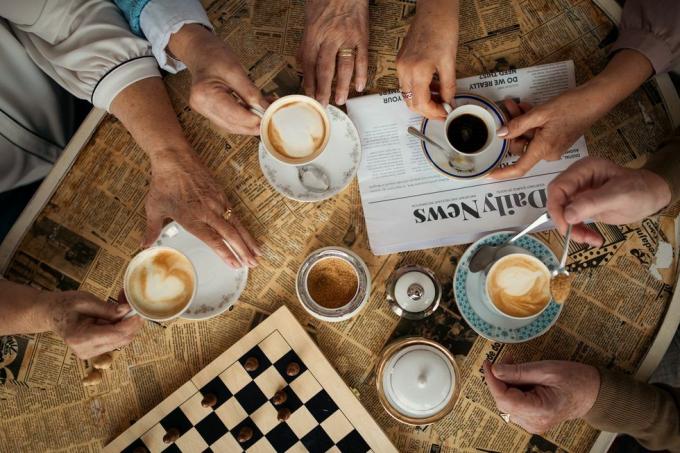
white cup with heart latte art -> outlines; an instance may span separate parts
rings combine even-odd
[[[285,164],[296,166],[306,165],[317,159],[325,149],[330,137],[330,122],[326,111],[322,105],[314,99],[303,95],[289,95],[278,99],[274,102],[263,112],[256,109],[250,109],[261,117],[260,138],[267,152],[275,159]]]
[[[198,285],[196,272],[192,263],[184,254],[173,248],[159,246],[146,249],[135,256],[130,262],[126,270],[124,278],[124,292],[127,300],[132,309],[131,314],[137,314],[146,319],[158,322],[168,321],[178,317],[186,311],[195,297]]]

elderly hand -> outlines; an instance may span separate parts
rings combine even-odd
[[[596,246],[602,245],[603,239],[599,234],[585,226],[582,222],[591,219],[610,224],[624,224],[638,221],[659,211],[670,203],[672,194],[667,182],[660,176],[648,170],[626,168],[604,159],[588,157],[576,162],[551,182],[548,188],[548,197],[547,208],[558,229],[564,234],[568,224],[574,225],[572,232],[573,240]]]
[[[260,118],[248,110],[248,106],[257,107],[263,111],[268,105],[260,90],[250,80],[231,49],[217,36],[199,24],[189,24],[183,26],[178,32],[172,35],[168,47],[171,53],[188,67],[192,77],[192,84],[190,96],[190,107],[227,132],[236,134],[259,135]],[[238,95],[242,103],[233,95]]]
[[[172,154],[172,157],[164,158],[157,153],[152,163],[151,182],[146,201],[147,230],[143,246],[148,247],[156,240],[160,233],[165,218],[171,218],[178,222],[188,231],[203,241],[229,265],[234,268],[245,266],[252,267],[257,265],[257,258],[261,253],[254,239],[241,224],[233,213],[226,220],[223,216],[231,206],[225,195],[219,188],[207,169],[192,150],[184,150]]]
[[[455,94],[456,86],[456,77],[455,68],[458,39],[458,2],[449,0],[419,0],[417,7],[416,14],[397,57],[397,73],[402,93],[412,93],[411,100],[406,95],[404,100],[411,109],[431,119],[443,118],[447,115],[442,105],[438,104],[432,99],[430,87],[435,73],[439,74],[440,94],[444,102],[451,102]]]
[[[297,59],[302,66],[304,77],[303,84],[306,95],[315,98],[324,105],[328,104],[331,93],[331,86],[334,74],[337,74],[336,81],[335,103],[341,105],[347,100],[353,71],[355,75],[355,89],[360,92],[364,90],[367,80],[368,54],[368,0],[307,0],[305,7],[305,28]],[[349,49],[356,51],[354,55],[345,55],[340,51]]]
[[[104,302],[89,293],[80,291],[52,292],[40,292],[40,304],[47,308],[47,325],[49,329],[59,335],[80,359],[87,359],[124,346],[131,342],[135,335],[145,323],[140,317],[134,316],[127,319],[122,318],[129,312],[130,308],[127,304],[116,305]]]
[[[592,366],[566,361],[542,361],[519,364],[496,364],[484,363],[484,372],[487,386],[495,401],[499,411],[510,415],[510,422],[517,424],[532,434],[539,434],[564,421],[585,416],[595,403],[599,392],[600,378],[598,370]]]

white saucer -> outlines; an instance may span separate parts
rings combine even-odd
[[[185,254],[192,263],[197,273],[198,287],[196,295],[189,308],[181,317],[186,319],[199,320],[211,318],[224,312],[236,302],[247,284],[248,268],[232,269],[221,259],[204,243],[175,222],[171,222],[162,231],[155,244],[173,248]]]
[[[450,178],[468,180],[482,177],[491,172],[504,158],[509,148],[509,142],[495,135],[490,145],[493,151],[486,152],[474,157],[474,167],[470,169],[455,168],[450,165],[448,157],[439,149],[421,141],[421,147],[427,160],[437,171]],[[451,104],[453,108],[469,104],[478,105],[490,112],[496,123],[498,129],[506,123],[505,115],[495,103],[481,96],[469,93],[455,95],[455,105]],[[431,120],[424,118],[421,124],[421,132],[441,144],[448,144],[443,120]]]
[[[521,320],[504,317],[489,308],[490,302],[487,298],[485,288],[485,276],[483,272],[475,273],[469,272],[469,260],[481,245],[500,245],[507,241],[516,232],[496,232],[483,237],[468,247],[460,259],[455,271],[453,285],[455,299],[461,314],[473,330],[486,339],[504,343],[518,343],[531,340],[545,333],[557,321],[563,306],[552,300],[547,307],[538,317],[527,320]],[[541,241],[530,235],[525,235],[514,243],[539,259],[550,269],[558,268],[558,261],[551,249]]]
[[[297,167],[284,164],[270,156],[260,141],[259,148],[259,160],[262,171],[266,179],[275,190],[288,198],[298,201],[313,202],[324,200],[333,196],[340,192],[351,182],[357,171],[361,158],[361,146],[359,136],[355,126],[346,114],[337,108],[329,105],[327,111],[331,126],[330,138],[324,153],[311,163],[321,168],[328,174],[330,181],[329,189],[321,193],[308,190],[299,181]]]

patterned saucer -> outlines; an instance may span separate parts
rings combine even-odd
[[[421,147],[427,161],[440,173],[450,178],[462,180],[469,180],[483,177],[499,165],[506,155],[509,148],[508,141],[494,135],[490,144],[491,150],[486,151],[479,155],[470,157],[474,163],[471,168],[455,168],[450,165],[448,157],[439,149],[421,141]],[[455,103],[451,105],[454,109],[463,105],[479,105],[488,111],[494,119],[498,129],[506,123],[506,117],[502,110],[492,101],[484,97],[470,93],[459,93],[454,98]],[[443,120],[431,120],[424,118],[421,124],[421,132],[429,137],[433,138],[437,143],[448,144],[446,133]]]
[[[485,303],[486,296],[484,288],[485,284],[485,276],[483,272],[475,273],[469,272],[469,261],[478,248],[482,245],[500,245],[509,239],[514,232],[496,232],[482,238],[469,246],[459,261],[454,276],[453,283],[455,299],[461,314],[468,324],[480,335],[489,340],[505,343],[519,343],[533,339],[543,334],[556,322],[563,306],[551,300],[548,306],[538,317],[528,320],[523,320],[506,318],[490,310]],[[514,243],[542,261],[550,270],[558,267],[558,260],[552,251],[541,241],[530,235],[526,235]]]
[[[324,170],[328,174],[330,181],[329,189],[321,193],[308,190],[299,181],[297,167],[279,162],[268,154],[261,141],[259,147],[259,160],[262,171],[269,184],[278,192],[290,199],[305,202],[314,202],[328,199],[343,190],[354,178],[361,160],[361,145],[358,133],[355,126],[346,114],[336,107],[329,105],[327,111],[331,125],[330,139],[325,150],[313,163]]]
[[[196,271],[198,287],[195,298],[187,310],[181,317],[186,319],[199,320],[211,318],[224,312],[235,303],[246,286],[248,275],[248,268],[232,269],[221,259],[204,243],[175,222],[170,222],[162,231],[155,244],[173,248],[185,254],[192,263]]]

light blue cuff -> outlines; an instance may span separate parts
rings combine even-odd
[[[150,0],[114,0],[115,3],[123,13],[129,24],[131,30],[136,34],[143,37],[144,36],[140,24],[140,17],[143,10]]]

